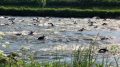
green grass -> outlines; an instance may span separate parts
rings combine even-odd
[[[91,9],[91,8],[82,9],[81,7],[81,9],[79,8],[80,9],[74,8],[46,8],[32,7],[28,7],[20,6],[22,7],[18,6],[0,6],[0,14],[3,15],[7,15],[22,16],[47,16],[62,17],[89,17],[98,16],[102,18],[107,17],[112,17],[114,18],[120,16],[120,9],[115,8],[109,9],[96,8],[96,7]]]
[[[114,17],[112,18],[119,17],[120,15],[120,0],[0,0],[0,15],[7,15],[24,16],[46,16],[63,17],[89,17],[98,16],[103,18],[106,17]]]

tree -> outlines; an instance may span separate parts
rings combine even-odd
[[[42,0],[42,7],[44,8],[46,5],[46,0]]]

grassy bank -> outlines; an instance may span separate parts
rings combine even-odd
[[[120,0],[0,0],[0,15],[6,15],[23,16],[46,16],[63,17],[89,17],[98,16],[103,18],[106,17],[110,17],[114,18],[120,16]]]
[[[97,8],[91,8],[93,9],[89,8],[84,9],[80,8],[82,9],[71,8],[73,9],[69,8],[46,8],[32,7],[25,7],[21,6],[23,7],[20,7],[16,6],[18,7],[10,6],[0,6],[0,15],[6,15],[21,16],[47,16],[62,17],[89,17],[98,16],[102,18],[109,17],[110,18],[114,18],[120,16],[120,9],[114,9],[116,8],[111,9],[107,9]]]

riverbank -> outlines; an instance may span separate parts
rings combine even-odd
[[[8,15],[12,16],[10,15],[15,16],[41,16],[46,17],[44,16],[57,17],[92,17],[97,16],[101,18],[118,18],[120,15],[120,10],[116,8],[115,10],[115,8],[111,9],[94,8],[91,9],[91,8],[82,9],[78,8],[80,9],[74,8],[46,8],[32,7],[26,7],[20,6],[22,7],[18,6],[14,7],[16,6],[0,6],[0,15]]]

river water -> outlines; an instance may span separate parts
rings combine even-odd
[[[45,60],[49,59],[53,59],[57,58],[55,57],[56,53],[61,58],[69,60],[69,57],[71,57],[71,54],[73,50],[77,50],[80,46],[86,47],[92,44],[91,42],[96,40],[95,45],[99,45],[103,47],[103,48],[110,45],[119,45],[120,43],[120,20],[118,19],[99,19],[94,17],[92,18],[67,18],[49,17],[27,17],[9,16],[5,16],[7,17],[1,16],[0,19],[0,36],[2,37],[1,39],[0,50],[3,50],[7,53],[18,51],[24,47],[25,48],[35,52],[36,54],[36,59],[40,59]],[[38,40],[39,37],[43,36],[44,34],[45,38],[44,40]],[[8,48],[4,48],[3,45],[7,43],[9,46]],[[28,34],[32,31],[34,33],[31,35]],[[15,35],[17,34],[22,34],[20,35]]]

